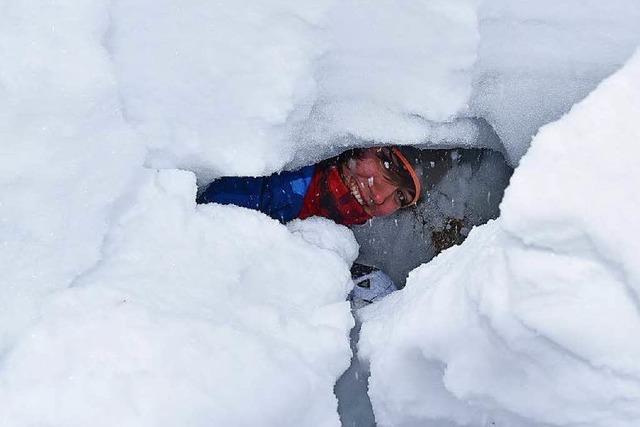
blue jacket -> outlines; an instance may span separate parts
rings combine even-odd
[[[295,171],[287,171],[265,177],[225,177],[215,180],[204,189],[197,198],[197,203],[209,203],[214,202],[222,204],[231,204],[248,208],[258,210],[283,223],[298,217],[303,205],[303,201],[311,182],[316,166],[311,165]]]

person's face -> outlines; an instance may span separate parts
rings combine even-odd
[[[342,175],[346,185],[350,189],[353,196],[370,216],[385,216],[393,213],[405,205],[412,198],[409,190],[390,180],[389,175],[385,166],[385,162],[380,155],[380,148],[372,148],[364,149],[360,158],[352,158],[342,165]]]

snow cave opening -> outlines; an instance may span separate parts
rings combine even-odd
[[[351,227],[360,246],[358,263],[374,266],[384,271],[398,287],[403,287],[408,273],[420,265],[429,261],[442,251],[454,245],[462,243],[472,228],[499,217],[499,206],[513,170],[506,162],[502,154],[489,148],[441,148],[437,149],[423,149],[424,158],[430,159],[425,182],[426,190],[421,201],[413,208],[401,210],[390,216],[373,218],[363,225]]]
[[[363,225],[350,227],[361,248],[356,263],[374,266],[388,275],[398,288],[404,287],[408,273],[422,264],[427,263],[443,250],[463,242],[473,227],[478,226],[498,217],[500,213],[499,207],[514,170],[507,162],[503,153],[496,148],[502,147],[499,137],[487,123],[480,120],[480,128],[486,131],[479,133],[472,147],[453,144],[446,146],[415,146],[421,149],[423,164],[426,169],[425,190],[422,199],[415,207],[399,211],[390,216],[373,218]],[[338,400],[338,411],[342,426],[376,426],[376,421],[368,392],[369,366],[358,357],[358,344],[362,319],[354,312],[356,324],[349,335],[353,354],[349,367],[336,382],[334,392]]]
[[[402,209],[387,217],[375,217],[364,224],[350,227],[360,247],[357,263],[378,268],[387,274],[398,288],[404,287],[408,273],[420,265],[428,262],[443,250],[463,242],[471,229],[499,216],[499,206],[514,169],[509,163],[501,140],[491,125],[481,118],[461,119],[466,123],[472,123],[473,135],[469,136],[468,128],[455,123],[445,139],[414,144],[412,146],[420,150],[425,172],[422,199],[414,206],[408,209]],[[378,146],[393,145],[384,141],[368,141],[349,138],[329,147],[304,147],[284,169],[293,170],[333,157],[351,149]],[[209,171],[194,171],[199,177],[199,192],[210,182]]]
[[[453,132],[447,141],[430,142],[412,145],[420,150],[422,163],[425,170],[424,188],[422,198],[416,205],[408,209],[402,209],[387,217],[375,217],[364,224],[350,227],[360,247],[356,263],[374,267],[383,271],[398,288],[403,288],[409,272],[420,265],[428,262],[445,249],[463,242],[473,227],[478,226],[498,217],[500,213],[499,206],[514,169],[508,162],[504,153],[502,142],[491,126],[482,119],[473,119],[478,131],[470,142],[469,135],[457,135]],[[356,325],[350,332],[352,355],[350,366],[335,383],[334,392],[338,400],[338,411],[342,425],[376,425],[368,392],[369,368],[358,359],[357,348],[361,323],[355,314]],[[392,145],[381,141],[355,141],[351,139],[336,150],[335,146],[317,153],[313,148],[289,164],[285,169],[294,170],[332,157],[350,149],[377,146]]]

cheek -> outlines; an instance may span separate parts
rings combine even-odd
[[[381,173],[379,163],[376,159],[362,159],[357,161],[354,169],[356,174],[362,178],[367,179],[371,177],[377,178],[381,176],[380,173]]]

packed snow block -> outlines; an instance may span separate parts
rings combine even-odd
[[[65,426],[284,426],[338,426],[337,402],[332,389],[337,378],[347,368],[351,354],[348,335],[354,323],[346,297],[352,286],[349,268],[357,254],[357,244],[348,229],[320,219],[292,224],[291,230],[260,213],[232,206],[195,204],[195,175],[181,171],[149,171],[121,202],[121,209],[107,233],[99,263],[76,279],[73,286],[52,296],[39,306],[40,318],[4,353],[0,367],[0,417],[2,424],[16,427],[34,425]]]
[[[272,1],[254,0],[241,2],[226,0],[211,3],[198,0],[143,0],[138,2],[114,1],[110,9],[110,27],[105,36],[105,45],[110,53],[121,90],[121,97],[127,119],[147,141],[151,149],[148,163],[155,167],[179,167],[197,171],[207,178],[229,175],[255,175],[268,174],[282,168],[290,159],[293,150],[287,135],[296,123],[305,120],[315,100],[317,84],[314,78],[313,60],[323,52],[317,26],[332,1]]]
[[[606,81],[584,102],[575,106],[567,118],[542,129],[513,182],[514,190],[509,192],[504,202],[504,228],[535,255],[529,262],[514,253],[514,262],[560,266],[561,260],[565,260],[567,268],[548,268],[547,273],[557,271],[558,277],[549,276],[539,291],[543,294],[548,286],[557,286],[567,299],[562,307],[548,307],[546,317],[533,306],[526,310],[527,323],[600,368],[636,376],[640,375],[640,341],[636,339],[640,330],[639,306],[640,294],[640,224],[635,214],[640,211],[640,195],[637,190],[640,175],[636,162],[640,154],[640,131],[636,119],[640,114],[640,54],[636,54],[624,70]],[[532,272],[526,269],[518,269],[518,282],[527,282]],[[576,339],[579,330],[590,330],[589,339]],[[552,320],[558,316],[568,318],[560,323]],[[535,203],[527,203],[534,194]]]
[[[364,320],[358,353],[369,361],[371,369],[369,392],[379,426],[547,426],[632,427],[640,423],[640,323],[640,248],[638,243],[640,200],[636,187],[640,174],[635,164],[640,146],[640,131],[635,120],[640,114],[640,54],[636,54],[622,70],[608,79],[561,120],[542,129],[514,175],[501,206],[501,218],[473,230],[463,245],[451,248],[410,274],[406,287],[380,303],[361,310]]]
[[[532,138],[541,126],[559,119],[577,102],[583,99],[605,78],[620,68],[630,58],[640,41],[640,3],[635,0],[619,0],[603,2],[598,0],[540,0],[533,2],[526,0],[485,0],[478,7],[479,39],[477,58],[473,71],[473,88],[469,103],[471,114],[483,117],[493,126],[504,143],[508,159],[514,167],[528,149]]]
[[[397,1],[386,0],[373,3],[334,0],[274,1],[253,0],[240,3],[232,0],[210,3],[197,0],[143,0],[135,2],[111,1],[103,41],[118,82],[124,116],[150,146],[148,165],[161,168],[177,167],[196,171],[204,182],[225,175],[263,175],[329,156],[367,140],[403,143],[470,142],[478,130],[467,120],[453,121],[467,107],[478,40],[475,0]]]
[[[0,272],[0,356],[39,314],[40,303],[51,293],[66,287],[100,259],[102,243],[112,217],[117,212],[120,195],[134,180],[144,160],[144,146],[120,115],[116,84],[107,56],[100,46],[102,33],[108,22],[103,2],[66,2],[58,4],[27,0],[3,2],[0,17]]]
[[[470,131],[469,126],[440,125],[466,110],[471,91],[472,69],[476,56],[478,39],[477,4],[475,0],[396,1],[384,0],[373,3],[348,0],[337,2],[328,10],[324,30],[325,54],[318,58],[315,66],[318,95],[306,132],[311,134],[352,135],[360,139],[401,143],[432,142],[455,139]]]

